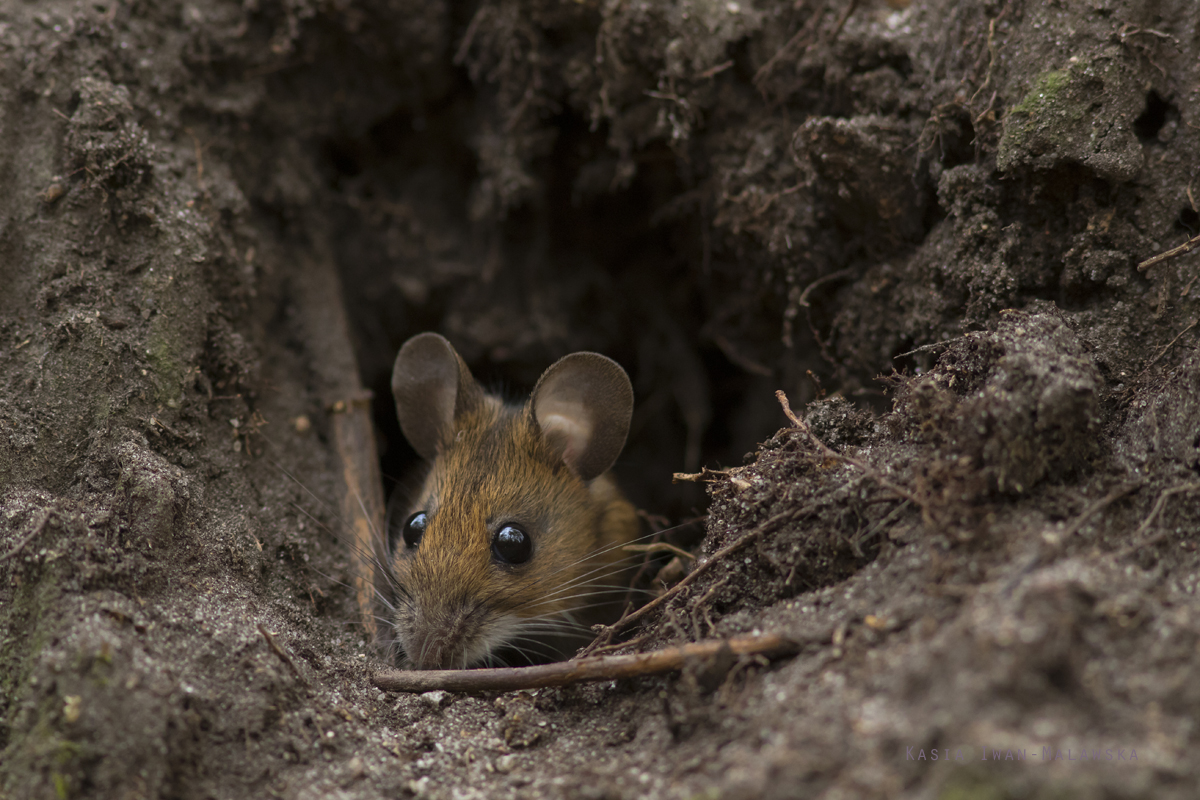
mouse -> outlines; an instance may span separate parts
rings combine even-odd
[[[638,537],[638,516],[609,472],[624,447],[634,406],[633,388],[624,369],[611,358],[589,351],[566,355],[544,370],[526,403],[510,403],[480,386],[455,348],[444,336],[429,332],[407,339],[395,359],[391,386],[402,433],[425,464],[425,477],[415,492],[393,503],[388,526],[389,628],[392,662],[409,669],[452,669],[547,662],[567,657],[592,638],[591,625],[611,620],[620,612],[628,592],[628,555],[621,547]]]

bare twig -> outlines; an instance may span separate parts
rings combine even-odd
[[[583,682],[609,680],[652,675],[679,670],[689,661],[712,658],[725,651],[738,655],[762,655],[768,657],[781,657],[796,654],[806,642],[800,642],[775,634],[767,634],[724,640],[699,642],[640,654],[592,657],[529,667],[467,670],[431,670],[419,671],[385,670],[376,673],[372,678],[374,685],[381,689],[400,692],[453,691],[509,691],[567,685]]]
[[[1189,252],[1200,245],[1200,233],[1182,244],[1176,247],[1154,256],[1138,264],[1136,269],[1140,272],[1143,272],[1153,266],[1169,259]]]
[[[1152,366],[1164,355],[1168,352],[1171,348],[1183,335],[1196,326],[1200,319],[1193,321],[1181,331],[1153,357],[1144,369],[1143,372]]]
[[[1159,351],[1133,379],[1129,383],[1123,391],[1130,392],[1134,390],[1141,380],[1150,370],[1158,360],[1164,356],[1179,339],[1186,333],[1197,325],[1200,320],[1199,318],[1191,323],[1182,330],[1168,343],[1162,347]]]
[[[51,512],[49,508],[44,508],[41,512],[37,521],[30,532],[24,537],[10,550],[6,553],[0,556],[0,564],[14,557],[21,552],[25,546],[44,530],[50,518]]]
[[[735,63],[732,59],[710,68],[700,73],[696,77],[699,79],[707,79],[715,77],[718,74],[733,67]]]
[[[288,654],[278,645],[273,636],[262,624],[258,624],[257,628],[268,644],[270,648],[285,664],[303,686],[308,687],[309,683]]]
[[[481,19],[484,15],[485,6],[480,6],[479,10],[474,14],[465,32],[462,40],[453,58],[452,63],[456,66],[461,66],[465,61],[472,45],[479,24]]]
[[[799,429],[814,443],[824,456],[848,464],[857,468],[882,486],[900,497],[910,501],[927,513],[927,505],[909,490],[889,480],[880,472],[872,466],[859,459],[835,452],[821,441],[802,420],[795,415],[791,408],[786,394],[781,390],[776,390],[776,396],[782,407],[785,414],[795,427]]]
[[[332,258],[322,245],[314,254],[301,260],[296,289],[296,303],[304,310],[302,327],[305,345],[313,355],[313,384],[328,412],[333,444],[341,466],[342,497],[340,518],[347,527],[347,537],[352,543],[350,554],[354,592],[368,640],[373,640],[378,632],[374,604],[377,590],[384,580],[377,556],[382,538],[386,507],[370,404],[370,393],[363,388],[354,350],[341,282]]]
[[[626,545],[621,548],[625,551],[643,553],[655,553],[668,552],[688,560],[695,560],[696,556],[692,553],[677,546],[666,542],[655,542],[647,544],[634,544]]]
[[[708,631],[715,631],[716,627],[708,613],[707,604],[717,592],[729,583],[731,576],[729,573],[713,582],[705,592],[691,604],[691,608],[690,612],[694,629],[698,629],[698,624],[696,620],[696,612],[699,611],[703,614],[708,626]]]
[[[967,104],[969,108],[973,107],[975,101],[978,97],[980,93],[986,89],[990,83],[997,54],[994,43],[994,37],[996,25],[1008,12],[1007,5],[998,16],[989,21],[989,27],[986,48],[989,55],[989,62],[985,80],[976,90],[970,99]]]
[[[923,345],[912,350],[892,356],[893,359],[905,357],[919,353],[930,351],[941,347],[945,347],[968,338],[965,336]]]
[[[857,557],[864,557],[862,546],[868,543],[885,527],[895,521],[903,511],[911,505],[911,501],[906,499],[894,508],[882,519],[873,525],[861,536],[852,537],[850,543]],[[895,502],[894,498],[881,498],[888,502]]]
[[[850,0],[847,6],[838,20],[828,39],[829,43],[835,42],[847,21],[858,5],[858,0]]]
[[[627,641],[612,644],[601,647],[597,647],[589,652],[591,656],[597,656],[625,648],[635,648],[647,640],[652,635],[652,631],[648,631]]]
[[[673,473],[672,479],[672,483],[687,482],[694,482],[698,483],[702,482],[718,480],[724,477],[728,474],[729,470],[712,470],[708,468],[702,468],[700,472],[696,473]]]
[[[774,373],[771,368],[755,361],[743,354],[727,337],[717,334],[712,336],[712,340],[730,361],[749,373],[769,377]]]
[[[978,126],[991,111],[994,104],[998,96],[998,90],[994,90],[987,105],[984,108],[972,121],[973,126]]]
[[[777,65],[797,51],[803,52],[816,38],[815,33],[819,27],[825,11],[825,3],[816,8],[803,26],[757,71],[753,79],[754,85],[765,94],[763,86],[765,81],[774,71]]]
[[[1200,482],[1194,482],[1173,487],[1162,492],[1151,511],[1133,535],[1135,539],[1144,534],[1164,508],[1168,499],[1176,494],[1200,490]],[[1157,543],[1171,533],[1168,529],[1121,549],[1113,554],[1114,560],[1120,560],[1143,548]]]
[[[1065,540],[1078,533],[1091,517],[1116,501],[1137,490],[1145,483],[1141,480],[1137,480],[1114,490],[1104,497],[1087,507],[1063,532],[1061,539]]]
[[[853,275],[855,271],[851,268],[846,268],[821,277],[812,282],[803,291],[796,302],[799,307],[808,308],[809,306],[808,298],[811,292],[820,285]]]
[[[1059,540],[1060,544],[1078,533],[1091,517],[1118,500],[1138,489],[1145,483],[1140,479],[1114,490],[1104,497],[1087,507],[1063,532]],[[1025,560],[1026,561],[1006,582],[1001,590],[1001,596],[1008,596],[1030,574],[1037,568],[1053,559],[1056,548],[1040,548]]]
[[[597,639],[582,652],[586,654],[597,648],[608,644],[614,635],[645,616],[679,594],[713,566],[731,554],[759,540],[765,535],[773,532],[807,511],[808,506],[801,509],[783,512],[769,519],[754,530],[709,556],[702,557],[697,560],[695,568],[675,585],[661,595],[635,611],[623,616],[610,626],[599,626]]]

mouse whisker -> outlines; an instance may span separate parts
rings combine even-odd
[[[621,549],[630,544],[641,543],[659,534],[653,533],[638,537],[627,542],[623,541],[597,549],[574,561],[568,563],[549,573],[546,577],[549,578],[576,567],[581,564],[585,564],[599,557]],[[619,559],[615,563],[629,562],[621,568],[631,567],[637,561],[639,554],[632,553]],[[610,564],[606,562],[592,571],[603,569]],[[585,573],[581,579],[592,573]]]

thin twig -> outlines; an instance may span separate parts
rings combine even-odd
[[[878,534],[878,532],[895,520],[901,513],[911,505],[911,501],[906,499],[894,508],[882,519],[873,525],[860,537],[852,537],[850,543],[857,557],[863,557],[862,547]],[[880,498],[889,502],[895,502],[894,498]]]
[[[691,605],[691,614],[694,628],[697,627],[695,615],[697,610],[702,612],[711,632],[717,628],[712,621],[705,606],[712,597],[722,588],[728,584],[731,576],[727,573],[725,576],[713,582],[705,592],[695,601]]]
[[[1143,370],[1143,373],[1156,363],[1160,358],[1168,352],[1171,348],[1183,335],[1196,326],[1200,319],[1193,321],[1181,331],[1153,357]]]
[[[837,39],[845,24],[858,5],[858,0],[850,0],[843,13],[837,21],[834,29],[828,39],[828,43],[832,44]]]
[[[700,73],[696,77],[699,79],[707,79],[715,77],[718,74],[734,66],[735,63],[732,59],[710,68]]]
[[[485,6],[481,6],[478,11],[474,14],[465,32],[462,40],[452,60],[452,64],[456,66],[460,66],[464,63],[472,45],[474,37],[484,11]]]
[[[672,479],[672,483],[687,482],[694,482],[698,483],[702,482],[719,480],[728,474],[730,470],[714,470],[704,467],[697,473],[673,473]]]
[[[903,498],[909,500],[926,512],[928,507],[909,490],[891,481],[876,469],[862,460],[836,452],[823,443],[800,418],[795,415],[791,408],[786,394],[781,390],[776,390],[776,396],[789,420],[809,438],[826,457],[854,466],[885,488]]]
[[[596,648],[590,652],[590,656],[597,656],[625,648],[635,648],[651,637],[652,633],[651,630],[629,640],[599,647]]]
[[[668,542],[654,542],[647,544],[634,544],[626,545],[621,548],[625,551],[640,553],[656,553],[667,552],[688,560],[695,560],[696,556],[692,553]]]
[[[41,512],[40,516],[30,533],[20,540],[15,547],[0,557],[0,564],[14,557],[45,528],[51,516],[51,512],[49,508],[44,508]]]
[[[1157,264],[1177,256],[1188,253],[1200,244],[1200,233],[1182,244],[1176,247],[1152,257],[1142,262],[1137,265],[1137,271],[1142,272]]]
[[[257,628],[268,644],[270,648],[285,664],[303,686],[308,687],[309,683],[288,654],[278,645],[273,636],[262,624],[258,624]]]
[[[740,655],[763,655],[770,658],[794,655],[808,642],[795,641],[775,633],[724,640],[699,642],[640,654],[592,657],[529,667],[467,670],[427,670],[421,671],[383,670],[372,675],[374,685],[386,691],[409,692],[424,692],[437,690],[471,692],[478,691],[510,691],[569,685],[582,682],[610,680],[652,675],[679,670],[689,661],[710,659],[724,652]]]
[[[1162,492],[1149,514],[1135,532],[1133,538],[1138,538],[1149,528],[1165,506],[1168,499],[1175,494],[1200,490],[1200,482],[1194,482],[1173,487]],[[1143,548],[1157,543],[1170,534],[1170,530],[1165,530],[1146,539],[1126,547],[1113,554],[1114,560],[1120,560],[1133,553]]]
[[[771,533],[805,512],[808,506],[801,509],[783,512],[771,518],[754,530],[709,556],[703,557],[698,560],[694,569],[676,584],[661,595],[635,611],[623,616],[614,623],[607,626],[600,626],[596,640],[583,651],[586,654],[599,647],[608,644],[614,635],[645,616],[677,595],[712,567],[731,554],[759,540],[765,535]]]
[[[804,51],[815,39],[814,35],[819,26],[825,12],[825,5],[823,2],[812,14],[803,26],[761,67],[757,70],[753,79],[754,86],[764,93],[763,84],[775,69],[777,65],[792,54],[794,50]],[[806,37],[813,37],[808,41],[804,41]]]
[[[1091,517],[1117,500],[1135,491],[1145,484],[1143,480],[1137,480],[1114,490],[1085,509],[1063,532],[1061,539],[1065,540],[1078,533]]]
[[[994,44],[994,35],[997,22],[1001,20],[1008,11],[1007,5],[1000,14],[989,21],[989,27],[986,48],[989,54],[989,63],[987,72],[985,76],[985,80],[975,91],[967,104],[968,108],[973,107],[975,101],[979,95],[990,83],[997,53]]]
[[[805,308],[809,307],[808,297],[811,292],[820,285],[854,275],[854,268],[846,268],[818,278],[808,285],[803,291],[797,301],[797,306]]]
[[[1137,480],[1114,490],[1104,497],[1087,507],[1063,532],[1059,540],[1062,543],[1074,536],[1095,514],[1144,485],[1143,481]],[[1007,597],[1030,574],[1036,569],[1052,559],[1054,550],[1039,548],[1013,574],[1006,582],[1001,590],[1001,595]]]
[[[893,359],[900,358],[936,349],[940,347],[946,347],[959,341],[966,339],[968,337],[956,337],[956,338],[923,345],[912,350],[892,356]]]

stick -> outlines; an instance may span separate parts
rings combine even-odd
[[[423,671],[383,670],[372,675],[374,685],[383,690],[401,692],[424,692],[438,690],[470,692],[487,690],[508,691],[570,685],[575,683],[618,679],[659,674],[681,669],[689,660],[710,659],[725,651],[738,655],[762,655],[769,658],[793,655],[809,642],[798,642],[774,633],[723,640],[699,642],[640,654],[591,657],[529,667],[467,670],[427,670]]]
[[[1197,325],[1200,320],[1194,320],[1178,334],[1153,357],[1141,374],[1143,374],[1152,366],[1186,333]]]
[[[592,656],[598,656],[625,648],[635,648],[650,638],[651,632],[647,631],[645,633],[626,641],[595,648],[590,654]]]
[[[846,268],[821,277],[815,280],[804,289],[797,301],[797,306],[805,308],[809,308],[808,296],[814,289],[823,284],[853,275],[855,271],[851,268]]]
[[[1182,244],[1176,247],[1145,260],[1137,265],[1137,271],[1142,272],[1157,264],[1179,255],[1186,254],[1200,244],[1200,233]]]
[[[850,0],[845,10],[838,20],[834,29],[828,40],[829,43],[835,42],[846,22],[858,5],[858,0]]]
[[[1089,506],[1065,529],[1059,541],[1064,542],[1079,532],[1092,516],[1128,494],[1142,487],[1144,481],[1137,480],[1118,488]],[[1045,550],[1040,550],[1030,557],[1025,564],[1014,573],[1005,584],[1001,591],[1002,596],[1009,596],[1019,583],[1037,568],[1048,561],[1053,557],[1052,553]]]
[[[667,552],[688,560],[695,560],[696,556],[692,553],[677,546],[666,542],[655,542],[647,544],[632,544],[623,546],[622,550],[631,552],[646,553],[656,553]]]
[[[277,644],[272,635],[262,624],[258,624],[257,628],[260,633],[265,639],[271,649],[286,665],[304,687],[309,687],[309,682],[300,671],[287,653]]]
[[[49,508],[42,510],[40,517],[33,527],[32,531],[23,538],[9,551],[0,557],[0,564],[14,557],[45,528],[49,520],[51,513]]]
[[[368,633],[368,641],[374,640],[377,634],[374,604],[375,594],[383,580],[374,558],[383,535],[386,508],[371,412],[370,394],[362,386],[340,279],[328,243],[321,242],[312,255],[302,259],[295,289],[306,350],[310,358],[313,390],[322,399],[329,416],[333,441],[340,462],[342,483],[341,519],[345,521],[353,545],[350,554],[354,589],[362,623]]]
[[[1134,538],[1141,536],[1151,525],[1155,519],[1163,509],[1170,496],[1180,493],[1200,490],[1200,482],[1193,482],[1168,489],[1162,492],[1151,511],[1134,534]],[[1157,543],[1169,535],[1170,530],[1165,530],[1144,540],[1128,546],[1116,552],[1113,556],[1114,560],[1119,560],[1147,546]]]
[[[781,513],[769,519],[756,529],[717,551],[710,556],[700,558],[693,570],[670,589],[634,612],[624,616],[611,625],[601,627],[599,635],[593,646],[603,639],[606,643],[617,633],[632,623],[640,619],[678,594],[714,565],[729,555],[760,539],[765,535],[773,532],[805,511],[808,507],[795,511],[789,511]]]
[[[726,476],[730,472],[727,470],[714,470],[704,467],[697,473],[673,473],[672,479],[672,483],[687,482],[692,482],[699,483],[707,481],[716,481]]]
[[[805,50],[812,41],[801,43],[804,38],[813,35],[819,27],[826,9],[823,2],[812,14],[806,22],[755,74],[753,80],[754,86],[762,92],[762,84],[765,80],[774,70],[777,64],[792,53],[793,49]]]
[[[1143,481],[1138,480],[1116,489],[1084,510],[1063,532],[1062,539],[1067,539],[1078,533],[1092,516],[1117,500],[1138,489],[1143,485]]]

